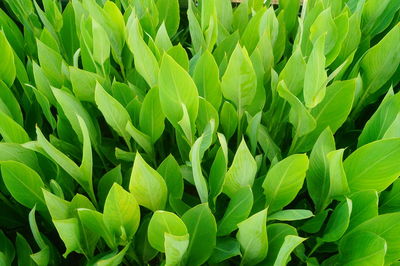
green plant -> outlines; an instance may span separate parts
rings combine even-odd
[[[301,7],[298,0],[280,0],[279,6],[271,6],[270,1],[248,0],[234,7],[229,0],[202,0],[195,3],[189,0],[186,8],[181,10],[179,0],[73,0],[68,2],[52,0],[5,0],[0,3],[0,167],[0,265],[55,265],[76,263],[91,265],[200,265],[204,264],[283,265],[288,263],[318,265],[390,265],[400,260],[400,109],[399,83],[400,79],[400,2],[392,0],[308,0]]]

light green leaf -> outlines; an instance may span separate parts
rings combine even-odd
[[[360,266],[368,264],[373,265],[385,265],[385,256],[387,249],[387,244],[385,239],[372,232],[360,231],[351,235],[351,237],[346,237],[341,240],[339,246],[339,252],[338,263],[342,265]]]
[[[236,130],[238,123],[238,118],[235,107],[230,103],[226,101],[225,101],[222,106],[220,114],[220,121],[225,137],[229,140],[232,136]]]
[[[312,212],[310,210],[298,209],[287,209],[285,210],[279,211],[272,214],[268,216],[268,220],[291,221],[300,220],[301,220],[310,218],[314,216]]]
[[[155,43],[160,52],[164,51],[164,52],[169,50],[173,46],[169,36],[168,35],[165,23],[163,22],[160,26],[157,32],[155,39]],[[166,2],[164,1],[163,1],[161,2]]]
[[[115,249],[117,246],[115,235],[112,235],[111,233],[106,226],[104,222],[103,214],[94,210],[89,209],[85,208],[78,208],[77,211],[79,218],[80,221],[87,230],[89,230],[97,235],[102,237],[105,241],[108,246],[112,249]]]
[[[191,126],[193,127],[198,113],[198,108],[199,102],[197,89],[195,84],[189,75],[172,57],[167,54],[164,54],[161,65],[159,75],[159,93],[161,106],[164,113],[168,119],[174,126],[175,128],[179,128],[178,122],[181,120],[184,114],[183,112],[182,105],[186,107]]]
[[[2,52],[0,56],[0,61],[2,62],[0,68],[0,80],[4,82],[7,86],[11,87],[11,86],[14,82],[16,75],[16,69],[14,61],[14,54],[11,46],[8,41],[4,32],[3,29],[0,32],[0,49]]]
[[[313,108],[319,104],[323,100],[325,96],[325,84],[327,77],[325,69],[325,57],[324,53],[325,41],[325,35],[323,34],[315,41],[313,49],[311,53],[307,62],[306,67],[304,81],[304,88],[303,92],[305,104],[307,108]]]
[[[268,209],[265,209],[255,214],[238,224],[239,229],[236,237],[241,245],[241,249],[243,254],[242,261],[243,264],[256,264],[262,261],[266,257],[268,250],[268,239],[266,226],[267,214]]]
[[[193,78],[197,86],[199,93],[199,95],[203,97],[209,102],[217,109],[219,109],[222,97],[221,87],[219,79],[219,70],[214,58],[210,52],[207,49],[200,57],[197,62],[194,71]]]
[[[315,144],[311,152],[310,157],[310,165],[309,170],[306,177],[308,193],[313,201],[317,211],[323,210],[330,201],[329,200],[330,179],[329,172],[329,165],[328,160],[326,155],[330,152],[335,150],[335,141],[332,133],[330,129],[326,128],[320,135]]]
[[[164,121],[165,117],[162,111],[160,102],[159,93],[159,88],[154,88],[149,90],[144,98],[140,112],[139,122],[141,130],[146,134],[151,137],[152,144],[156,142],[162,134],[164,130]]]
[[[167,197],[167,187],[164,180],[157,171],[150,167],[143,159],[139,153],[136,153],[135,159],[131,175],[129,187],[130,192],[134,195],[139,205],[143,206],[153,211],[159,210],[164,208],[166,203]]]
[[[341,202],[335,209],[329,219],[323,235],[322,240],[326,242],[333,242],[339,240],[343,235],[346,231],[349,225],[351,213],[352,213],[352,201],[346,197],[345,201]]]
[[[296,96],[299,95],[303,88],[306,64],[305,62],[300,48],[297,48],[290,57],[282,70],[279,75],[279,80],[284,80],[287,87],[292,94]],[[291,0],[285,0],[288,1],[293,1]],[[296,73],[296,75],[293,74]]]
[[[121,242],[125,244],[130,241],[137,230],[139,225],[140,217],[140,210],[135,198],[132,194],[124,190],[121,186],[116,183],[114,183],[109,192],[105,202],[103,216],[104,221],[105,225],[111,233],[115,236],[120,239]]]
[[[72,88],[75,95],[79,100],[84,101],[95,102],[95,90],[97,82],[103,83],[104,79],[100,76],[94,73],[88,71],[82,70],[76,67],[71,66],[69,67],[70,79],[72,84]]]
[[[396,118],[400,112],[400,93],[394,94],[392,89],[390,89],[381,103],[375,112],[365,125],[358,139],[358,148],[370,142],[384,138],[386,133],[394,122]]]
[[[385,264],[388,263],[389,264],[399,260],[400,256],[400,241],[398,237],[397,237],[400,232],[400,225],[398,222],[400,218],[400,212],[396,212],[394,213],[380,215],[366,221],[359,225],[355,228],[343,238],[341,242],[347,239],[351,239],[358,234],[364,231],[374,233],[385,240],[387,245],[387,249],[385,257]]]
[[[180,167],[175,158],[170,154],[164,160],[159,166],[157,170],[164,179],[168,188],[169,195],[175,198],[180,199],[182,198],[184,187],[183,178],[181,172]]]
[[[291,106],[291,109],[289,115],[289,120],[295,128],[295,134],[296,138],[300,137],[310,132],[315,129],[316,125],[316,121],[306,108],[295,95],[292,94],[288,89],[284,81],[280,81],[277,88],[279,95],[287,101],[288,101]]]
[[[274,263],[277,266],[286,265],[290,257],[290,255],[296,247],[304,241],[307,239],[293,235],[287,235],[285,238],[281,248],[280,249],[276,259]]]
[[[64,243],[66,250],[64,254],[63,255],[65,259],[68,255],[68,254],[72,252],[83,253],[82,247],[80,242],[81,234],[79,226],[79,222],[77,218],[72,218],[68,219],[58,220],[53,220],[54,226],[56,227],[58,234],[59,232],[60,237]]]
[[[309,161],[307,155],[303,154],[295,154],[297,155],[292,155],[284,159],[273,166],[271,168],[268,172],[262,185],[264,189],[264,193],[266,196],[266,205],[269,206],[269,211],[272,212],[279,210],[287,205],[295,198],[302,187],[307,169],[308,171]]]
[[[125,129],[126,125],[131,120],[129,115],[125,108],[114,98],[104,90],[102,86],[97,82],[95,92],[95,101],[98,107],[102,113],[106,121],[119,135],[123,137],[125,141],[130,149],[130,137],[129,133]]]
[[[169,0],[167,1],[158,1],[156,2],[158,11],[159,19],[159,21],[165,24],[165,28],[166,28],[170,37],[173,37],[177,31],[179,26],[180,18],[179,11],[180,13],[179,5],[179,1],[177,0]]]
[[[22,126],[20,125],[9,116],[2,111],[0,109],[0,135],[3,137],[4,141],[11,143],[18,143],[22,144],[30,141],[30,139],[28,135]]]
[[[400,158],[398,155],[400,151],[400,138],[394,138],[392,139],[386,139],[377,141],[364,145],[352,153],[344,162],[344,166],[349,186],[352,191],[357,191],[369,189],[374,189],[380,192],[384,190],[400,176]]]
[[[366,101],[371,95],[379,90],[392,76],[400,63],[400,53],[397,52],[400,50],[400,23],[398,23],[382,38],[380,42],[368,50],[362,59],[360,65],[360,71],[363,82],[363,86],[362,95],[356,99],[357,105],[355,111],[356,112],[367,103]]]
[[[269,242],[268,250],[268,254],[264,261],[263,262],[267,266],[274,265],[275,262],[283,244],[285,240],[285,237],[289,235],[296,236],[297,236],[297,232],[295,228],[287,224],[281,223],[274,223],[267,226],[267,231]]]
[[[237,191],[232,197],[227,207],[223,217],[219,220],[218,225],[218,230],[217,235],[222,236],[227,235],[237,229],[237,225],[248,217],[253,206],[253,194],[251,189],[249,186],[245,186]]]
[[[99,135],[98,130],[92,119],[87,111],[83,106],[79,100],[78,100],[70,94],[60,89],[52,88],[52,91],[58,103],[61,107],[64,113],[78,137],[81,143],[83,143],[83,137],[77,115],[79,115],[84,121],[90,133],[91,139],[95,145],[99,145]]]
[[[207,203],[203,203],[196,206],[187,211],[182,217],[182,221],[186,224],[187,229],[190,236],[190,240],[189,245],[187,249],[186,260],[187,265],[203,265],[208,259],[211,255],[213,251],[216,244],[216,237],[217,227],[215,219]]]
[[[196,140],[191,149],[189,155],[192,166],[193,176],[194,183],[198,194],[202,203],[208,202],[208,190],[207,183],[202,173],[201,164],[202,158],[203,160],[204,153],[210,146],[212,142],[213,133],[215,124],[212,119],[209,124],[209,125],[201,136]]]
[[[333,198],[340,197],[347,195],[350,192],[347,181],[346,174],[343,167],[343,157],[344,149],[339,150],[331,151],[326,156],[328,161],[329,167],[329,176],[330,180],[329,189],[329,197]]]
[[[326,95],[320,104],[311,110],[311,115],[315,118],[316,126],[314,130],[299,140],[296,150],[303,151],[308,151],[315,142],[320,134],[325,128],[329,127],[334,134],[342,125],[346,120],[352,108],[356,86],[356,79],[351,79],[353,80],[336,81],[326,88]]]
[[[184,236],[188,234],[188,231],[184,223],[176,214],[169,212],[157,210],[154,213],[150,221],[148,228],[148,240],[151,246],[161,252],[165,252],[166,249],[165,244],[165,235],[166,233],[177,236]]]
[[[247,107],[251,104],[256,93],[257,81],[256,75],[251,61],[246,49],[243,48],[238,44],[230,57],[228,65],[226,70],[222,78],[221,88],[223,93],[224,97],[234,103],[238,111],[238,118],[240,119]]]
[[[377,216],[378,216],[378,193],[374,190],[365,190],[363,191],[355,192],[349,196],[349,199],[352,200],[352,211],[350,219],[350,223],[348,229],[350,232],[353,228],[366,221]]]
[[[36,204],[38,210],[42,211],[46,210],[46,206],[43,195],[41,189],[44,188],[44,184],[40,176],[32,169],[24,164],[14,161],[0,161],[1,171],[4,183],[7,189],[11,194],[16,201],[25,206],[29,208],[33,208]]]
[[[127,33],[126,31],[127,39],[127,44],[134,56],[135,66],[140,75],[144,76],[143,77],[151,88],[157,85],[159,67],[158,63],[154,55],[143,39],[139,21],[134,12],[133,12],[129,18],[127,24]]]
[[[225,176],[225,181],[224,185],[223,190],[225,194],[232,198],[233,196],[240,188],[248,186],[252,187],[256,174],[257,170],[257,166],[256,162],[250,152],[248,148],[244,139],[242,139],[234,157],[232,164],[227,172]]]
[[[165,265],[168,266],[179,265],[182,259],[182,258],[186,252],[189,244],[189,234],[184,235],[182,236],[178,236],[165,232],[165,242],[164,240],[165,252],[166,256]]]
[[[128,121],[128,122],[125,129],[126,129],[126,132],[130,135],[139,146],[142,147],[145,152],[150,155],[153,156],[154,152],[154,150],[151,138],[147,135],[140,131],[134,126],[133,125],[131,121]]]
[[[121,264],[123,260],[126,253],[130,247],[130,244],[127,244],[122,250],[118,252],[116,251],[111,252],[106,255],[96,259],[95,261],[89,261],[87,265],[90,266],[117,266]]]

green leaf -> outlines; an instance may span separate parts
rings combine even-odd
[[[49,155],[49,157],[53,160],[71,176],[75,181],[79,183],[90,196],[94,201],[95,198],[92,185],[91,164],[91,154],[89,134],[85,125],[82,119],[80,123],[81,127],[82,133],[84,137],[84,149],[82,163],[80,167],[66,155],[56,148],[46,139],[41,131],[38,127],[36,128],[37,140],[38,145]]]
[[[155,44],[161,53],[162,50],[163,52],[167,51],[172,48],[172,43],[169,36],[168,35],[165,23],[163,22],[160,26],[157,32],[157,34],[155,38]],[[165,2],[163,1],[162,1],[163,3]]]
[[[238,241],[236,239],[227,237],[229,238],[221,238],[217,239],[217,243],[213,253],[209,260],[210,263],[218,263],[241,254],[240,249],[240,245]]]
[[[131,240],[138,228],[140,219],[140,210],[135,198],[132,194],[124,190],[121,186],[116,183],[114,183],[109,192],[105,202],[104,208],[104,212],[103,217],[105,225],[112,234],[121,240],[122,243],[125,243]]]
[[[4,82],[0,81],[0,99],[1,105],[5,104],[4,105],[4,107],[0,107],[4,113],[5,113],[14,119],[18,124],[23,125],[23,118],[21,109],[18,101],[14,95],[11,89],[7,87]]]
[[[215,205],[216,198],[222,193],[225,177],[227,171],[228,157],[228,152],[227,143],[225,138],[223,134],[218,133],[218,138],[221,146],[218,150],[210,169],[209,180],[210,195],[211,203]]]
[[[376,265],[384,265],[385,261],[385,256],[387,249],[387,244],[385,239],[372,232],[360,231],[351,235],[351,237],[346,237],[341,240],[339,246],[339,253],[338,262],[342,265],[363,265],[367,264]]]
[[[164,208],[166,203],[167,197],[167,186],[164,180],[157,171],[150,167],[143,159],[139,153],[136,153],[135,159],[131,175],[129,187],[130,192],[134,195],[139,205],[143,206],[153,211],[159,210]]]
[[[268,216],[268,220],[291,221],[300,220],[301,220],[310,218],[314,216],[312,212],[310,210],[298,209],[287,209],[285,210],[279,211],[272,214]]]
[[[212,136],[214,129],[215,124],[212,119],[209,124],[209,125],[201,136],[196,140],[191,149],[189,155],[190,161],[192,165],[193,176],[193,180],[198,194],[202,203],[208,202],[208,190],[207,183],[202,173],[201,164],[202,158],[203,160],[204,153],[210,146],[212,142]]]
[[[16,201],[25,206],[29,208],[33,208],[36,204],[37,209],[41,211],[46,210],[46,206],[43,195],[41,189],[44,188],[44,184],[40,176],[34,170],[27,166],[21,163],[14,161],[0,161],[1,171],[4,183],[11,194]]]
[[[255,214],[238,224],[239,229],[236,237],[241,245],[241,249],[243,254],[242,261],[243,264],[256,264],[262,261],[266,257],[268,250],[268,239],[266,226],[267,214],[268,209],[265,209]]]
[[[79,69],[75,67],[69,66],[70,79],[72,84],[72,88],[75,95],[79,100],[84,101],[95,102],[95,90],[97,82],[103,83],[104,79],[100,76],[94,73],[87,71]]]
[[[275,223],[267,226],[267,230],[268,236],[269,241],[268,254],[266,258],[263,262],[267,265],[274,265],[275,262],[283,244],[284,244],[285,238],[285,237],[290,235],[293,236],[297,236],[297,232],[295,228],[287,224],[279,223]],[[287,263],[283,263],[284,266]]]
[[[362,191],[356,192],[349,196],[349,198],[352,202],[352,211],[350,219],[350,223],[348,229],[349,232],[355,227],[363,222],[375,217],[378,216],[378,200],[379,200],[377,191],[372,190],[366,190]]]
[[[232,163],[230,167],[225,176],[225,181],[224,185],[223,190],[225,194],[232,198],[233,196],[240,188],[248,186],[252,187],[256,174],[257,170],[257,166],[256,162],[250,152],[248,148],[244,139],[243,138],[237,150]]]
[[[323,210],[329,202],[330,177],[329,172],[329,165],[327,157],[328,153],[335,150],[335,141],[332,133],[330,129],[326,128],[320,135],[315,143],[310,155],[310,165],[309,170],[307,174],[306,181],[307,185],[308,193],[313,201],[317,211]]]
[[[220,114],[220,121],[225,137],[229,140],[233,135],[238,125],[238,118],[235,107],[230,103],[226,101],[225,101],[222,106]]]
[[[219,109],[222,97],[221,87],[219,79],[219,71],[218,66],[214,58],[210,52],[207,49],[199,58],[194,69],[193,78],[199,91],[199,95],[205,98],[209,102],[217,109]]]
[[[159,166],[157,170],[164,179],[168,188],[169,195],[175,198],[180,199],[182,198],[184,187],[183,178],[181,172],[180,167],[175,158],[170,154],[164,160]]]
[[[188,234],[181,236],[176,236],[167,232],[165,232],[165,242],[164,240],[165,252],[166,257],[165,264],[166,266],[179,265],[182,259],[182,258],[186,252],[189,244],[189,234]]]
[[[246,109],[252,102],[256,92],[257,80],[255,72],[251,61],[246,49],[243,48],[238,44],[230,57],[228,65],[226,70],[222,78],[221,87],[224,97],[234,103],[238,111],[238,118],[240,119]]]
[[[28,242],[27,241],[21,234],[17,233],[16,241],[15,242],[17,255],[18,261],[18,266],[33,266],[35,265],[33,261],[30,256],[33,254],[32,250]]]
[[[362,232],[370,232],[375,234],[382,238],[386,241],[387,245],[387,250],[385,256],[385,263],[389,264],[397,261],[400,257],[400,242],[397,236],[400,231],[400,225],[398,221],[400,217],[400,212],[393,213],[380,215],[366,221],[359,225],[355,228],[343,238],[341,242],[345,241],[346,239],[350,239],[358,234]]]
[[[155,211],[150,221],[148,228],[148,240],[152,247],[158,250],[158,251],[165,252],[166,247],[165,246],[165,234],[167,233],[171,235],[180,236],[184,236],[188,234],[188,231],[183,221],[176,215],[174,213],[163,211],[157,210],[159,211]]]
[[[280,81],[277,89],[280,96],[281,97],[288,101],[291,106],[291,109],[289,115],[289,119],[290,123],[294,126],[295,130],[295,139],[304,135],[310,132],[315,129],[316,125],[316,121],[306,108],[295,95],[292,94],[288,89],[284,81]]]
[[[16,69],[14,61],[14,54],[11,46],[7,39],[3,29],[0,32],[0,49],[2,52],[0,58],[0,60],[2,63],[0,67],[0,80],[4,82],[7,86],[11,87],[11,86],[14,82],[16,75]]]
[[[159,91],[161,107],[168,120],[173,124],[175,128],[180,128],[178,123],[184,115],[184,111],[182,105],[186,107],[191,126],[193,127],[198,113],[198,108],[199,102],[197,89],[195,84],[189,75],[172,57],[167,54],[164,54],[161,65],[159,75]]]
[[[99,133],[97,128],[89,114],[79,100],[78,100],[70,94],[62,90],[58,89],[52,88],[52,91],[58,103],[61,107],[63,112],[67,118],[78,137],[81,143],[83,143],[83,137],[77,115],[79,115],[84,121],[91,135],[91,139],[96,146],[98,145]]]
[[[392,28],[390,32],[386,34],[378,44],[368,50],[362,59],[360,65],[360,71],[363,82],[363,88],[361,96],[357,99],[356,111],[360,111],[357,109],[364,106],[367,102],[365,102],[369,97],[380,89],[392,76],[400,63],[400,54],[397,52],[400,48],[400,23]]]
[[[118,165],[118,166],[112,169],[102,176],[99,181],[97,187],[97,195],[102,206],[104,206],[104,203],[108,193],[114,183],[121,185],[122,183],[121,165]]]
[[[304,241],[307,239],[293,235],[287,235],[285,238],[281,248],[280,249],[276,259],[274,265],[285,265],[288,261],[290,257],[290,255],[296,247]]]
[[[349,189],[347,181],[346,174],[343,167],[343,156],[344,148],[339,150],[331,151],[326,156],[328,161],[329,167],[329,175],[330,179],[329,190],[329,197],[333,198],[345,196],[349,193]]]
[[[273,212],[279,210],[287,205],[295,198],[302,187],[307,169],[308,171],[309,161],[307,155],[303,154],[295,154],[297,155],[292,155],[284,159],[273,166],[271,168],[268,172],[262,185],[264,189],[264,193],[266,196],[266,203],[269,208],[269,212]]]
[[[251,189],[249,186],[245,186],[237,191],[232,197],[227,207],[223,217],[218,221],[218,230],[217,235],[220,236],[228,235],[232,232],[237,229],[237,225],[248,217],[253,206],[253,194]]]
[[[159,88],[154,88],[149,90],[144,98],[140,112],[139,122],[141,130],[146,134],[151,137],[152,144],[154,143],[159,139],[162,134],[164,130],[164,121],[165,117],[162,111],[160,102],[159,93]]]
[[[323,100],[325,96],[325,83],[327,79],[327,75],[325,69],[325,57],[324,53],[325,41],[325,35],[323,34],[315,41],[313,49],[310,55],[306,65],[304,81],[304,88],[303,92],[305,104],[307,108],[313,108],[319,104]]]
[[[158,78],[159,66],[157,61],[154,55],[146,44],[143,39],[139,21],[135,14],[136,13],[132,13],[128,20],[127,25],[127,39],[127,44],[134,56],[135,66],[140,75],[144,78],[150,87],[153,88],[157,83]]]
[[[304,151],[308,151],[315,142],[321,133],[325,128],[329,127],[334,134],[342,125],[346,120],[352,108],[356,86],[356,79],[341,81],[336,81],[326,88],[326,95],[320,104],[311,110],[311,115],[315,118],[316,126],[314,130],[299,140],[296,150]]]
[[[5,235],[1,229],[0,232],[0,262],[4,263],[4,265],[11,265],[12,261],[13,261],[15,256],[15,252],[14,247],[12,243]]]
[[[349,186],[352,191],[357,191],[369,189],[374,189],[380,192],[384,190],[397,179],[400,174],[400,158],[398,155],[400,151],[400,138],[394,138],[392,139],[388,139],[376,141],[365,145],[353,152],[344,162],[344,166]]]
[[[115,249],[117,246],[115,236],[114,234],[113,236],[106,226],[104,221],[103,214],[94,210],[85,208],[78,208],[77,211],[79,218],[80,221],[87,230],[89,230],[97,235],[102,237],[104,239],[106,243],[111,249]]]
[[[182,217],[182,220],[185,224],[187,228],[190,238],[189,245],[187,250],[186,263],[189,265],[201,265],[205,263],[211,255],[213,251],[216,244],[216,237],[217,227],[215,219],[207,203],[203,203],[196,206],[187,211]]]
[[[158,11],[159,19],[159,21],[164,23],[170,37],[174,36],[178,29],[180,20],[179,9],[179,1],[177,0],[171,0],[167,1],[157,1],[156,3]]]
[[[77,218],[72,218],[68,219],[58,220],[53,220],[54,225],[56,228],[66,248],[66,250],[64,254],[63,255],[65,259],[68,255],[68,254],[72,252],[83,253],[82,247],[80,242],[81,234],[79,226],[79,222]]]
[[[346,197],[345,201],[341,202],[335,209],[329,219],[323,235],[322,240],[326,242],[333,242],[339,240],[343,235],[346,231],[349,225],[351,213],[352,213],[352,201]]]
[[[25,143],[30,141],[30,139],[28,135],[22,126],[20,125],[9,116],[2,111],[0,111],[0,135],[3,137],[4,141],[12,143],[21,143],[19,144]]]
[[[296,96],[299,95],[303,87],[306,64],[300,49],[301,48],[297,48],[290,57],[282,70],[279,75],[279,80],[284,80],[287,87],[292,94]],[[296,75],[292,74],[296,72]],[[293,1],[291,0],[285,0],[288,1]]]
[[[390,89],[381,103],[375,112],[365,125],[358,139],[358,147],[362,146],[373,141],[383,139],[386,133],[394,122],[400,112],[400,95],[398,92],[395,96],[392,89]]]
[[[104,265],[111,266],[117,266],[121,264],[123,260],[126,253],[130,247],[130,244],[128,244],[120,251],[119,252],[115,251],[112,252],[100,257],[96,256],[93,260],[89,261],[87,265],[90,266],[94,265],[99,266],[106,266]]]
[[[107,123],[122,137],[123,137],[129,148],[130,148],[130,137],[129,133],[125,130],[127,123],[131,120],[129,115],[125,108],[114,98],[104,90],[102,86],[97,82],[95,92],[95,101],[99,109],[102,113]]]
[[[128,122],[125,129],[126,129],[126,131],[134,140],[140,147],[142,147],[145,152],[150,155],[153,156],[154,152],[154,150],[152,142],[150,136],[147,135],[140,131],[134,126],[133,125],[131,121],[128,121]]]

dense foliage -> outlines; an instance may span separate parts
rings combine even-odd
[[[247,0],[232,6],[230,0],[202,0],[197,2],[172,0],[38,0],[1,0],[0,5],[0,265],[191,265],[285,265],[289,262],[298,265],[390,265],[400,260],[400,90],[400,0],[307,0],[301,6],[299,0],[281,0],[278,6],[259,0]]]

